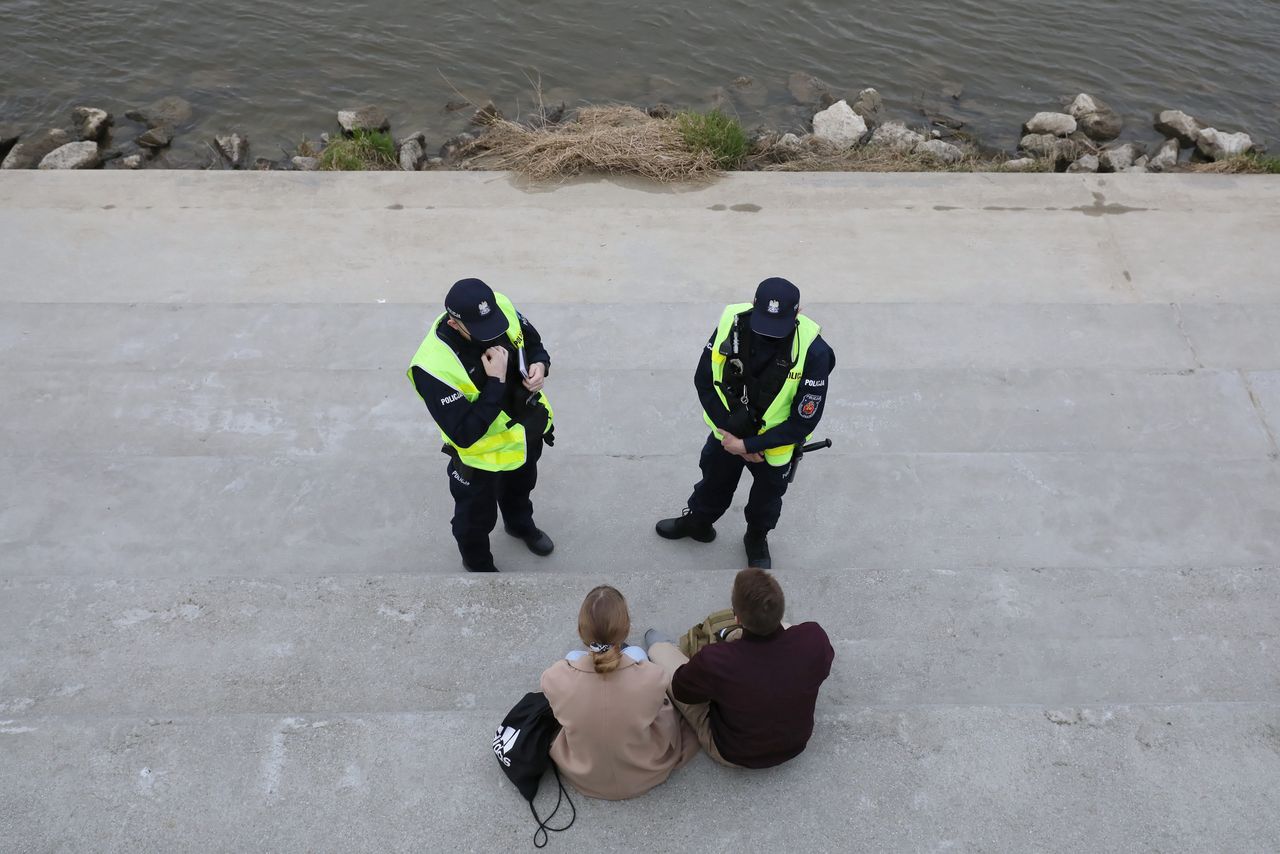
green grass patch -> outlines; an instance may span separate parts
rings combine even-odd
[[[397,167],[395,144],[389,133],[377,131],[361,131],[354,131],[353,136],[331,140],[321,153],[319,160],[320,169],[327,171],[360,171],[393,169]]]
[[[1257,155],[1253,158],[1262,172],[1269,174],[1280,174],[1280,156],[1269,156]]]
[[[720,169],[734,169],[740,165],[748,153],[749,145],[746,133],[737,119],[726,115],[719,110],[714,110],[708,113],[682,112],[676,118],[677,126],[686,144],[694,151],[706,151],[712,155]]]

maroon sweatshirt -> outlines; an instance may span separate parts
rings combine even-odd
[[[819,687],[829,674],[835,653],[825,632],[816,622],[806,622],[764,637],[745,632],[741,640],[706,645],[687,663],[676,670],[672,682],[673,695],[679,702],[691,704],[710,702],[711,734],[723,758],[746,768],[765,768],[783,763],[802,752],[813,731],[815,706]]]

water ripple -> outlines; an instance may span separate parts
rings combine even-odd
[[[89,101],[118,112],[174,91],[193,101],[199,138],[236,125],[267,150],[330,129],[337,106],[374,100],[391,110],[398,130],[425,129],[435,141],[464,127],[466,114],[441,111],[457,89],[474,98],[493,97],[507,110],[532,104],[531,79],[539,79],[550,100],[666,101],[705,107],[723,86],[743,119],[794,126],[805,117],[790,101],[785,81],[792,70],[810,71],[845,93],[869,84],[881,88],[891,109],[908,118],[920,104],[955,113],[991,142],[1011,147],[1025,117],[1088,89],[1120,108],[1135,135],[1150,134],[1150,113],[1158,107],[1179,106],[1222,125],[1274,139],[1280,134],[1280,3],[1237,0],[1168,0],[1160,5],[1091,0],[1046,5],[998,0],[904,0],[895,4],[805,0],[782,4],[747,0],[704,0],[700,3],[621,0],[478,0],[467,5],[434,0],[380,0],[325,6],[288,0],[229,0],[217,5],[171,0],[61,0],[1,0],[0,122],[31,128],[64,123],[72,105]],[[729,84],[742,74],[756,81],[746,93]]]

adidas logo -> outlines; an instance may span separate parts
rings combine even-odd
[[[519,736],[521,731],[510,727],[498,726],[493,743],[493,749],[498,761],[508,768],[511,764],[511,760],[507,755],[513,748]]]

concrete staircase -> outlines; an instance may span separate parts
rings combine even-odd
[[[702,432],[690,372],[720,308],[772,272],[793,276],[838,356],[821,430],[836,446],[806,459],[772,546],[792,618],[826,626],[838,653],[808,752],[767,773],[724,772],[702,757],[644,798],[620,804],[578,799],[579,825],[551,842],[556,851],[1275,850],[1280,844],[1275,795],[1280,783],[1280,461],[1280,291],[1275,290],[1280,183],[1225,177],[739,175],[695,192],[653,193],[597,182],[530,194],[498,175],[8,175],[0,184],[0,394],[0,838],[4,851],[491,851],[529,848],[532,818],[489,754],[493,727],[544,668],[572,646],[579,599],[594,583],[614,583],[629,597],[637,636],[650,622],[676,632],[723,603],[742,556],[740,506],[712,545],[660,541],[652,522],[679,509],[694,480]],[[451,539],[438,439],[402,371],[448,282],[477,273],[511,295],[549,340],[559,443],[544,457],[537,515],[559,545],[545,561],[498,533],[499,577],[462,575]]]

